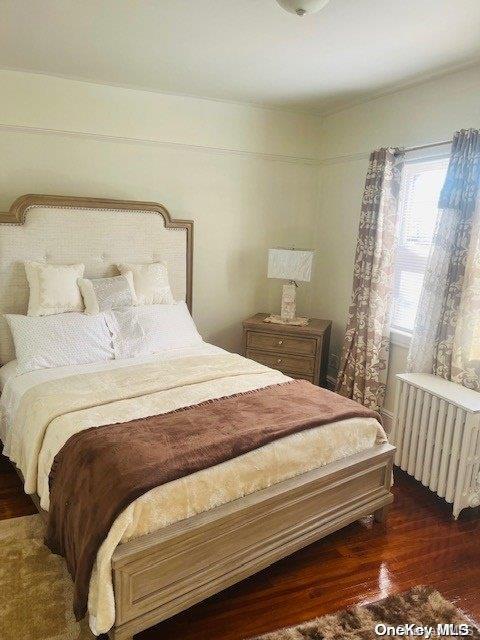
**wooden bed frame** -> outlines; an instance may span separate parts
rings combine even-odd
[[[108,634],[111,640],[132,640],[134,635],[180,612],[265,568],[271,564],[371,513],[377,522],[385,522],[388,507],[394,499],[390,489],[395,448],[388,444],[381,444],[367,450],[285,481],[149,534],[119,545],[113,555],[112,564],[116,612],[115,624]],[[40,508],[40,499],[36,494],[31,496],[45,522],[49,514]]]
[[[116,622],[109,635],[112,640],[131,640],[133,635],[187,608],[261,570],[280,559],[372,512],[378,521],[385,521],[387,506],[394,500],[390,490],[394,446],[383,444],[270,487],[142,537],[118,546],[112,559],[116,609]]]
[[[394,499],[390,491],[394,446],[382,444],[349,457],[316,469],[118,546],[112,560],[116,613],[115,624],[108,636],[113,640],[131,640],[134,634],[154,625],[253,574],[284,557],[366,515],[373,514],[377,521],[384,521],[387,507]],[[185,229],[187,234],[186,252],[186,299],[191,304],[193,222],[173,220],[163,206],[158,204],[58,196],[29,196],[18,199],[8,214],[0,215],[0,222],[23,225],[26,211],[30,206],[47,206],[122,211],[150,211],[163,217],[166,228]]]

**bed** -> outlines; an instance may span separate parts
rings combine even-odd
[[[281,558],[363,516],[373,513],[381,521],[392,498],[390,489],[393,448],[387,442],[375,418],[351,417],[283,437],[223,462],[169,482],[137,498],[116,519],[99,550],[89,584],[88,609],[93,633],[108,632],[112,639],[128,640],[136,633],[171,616],[258,571]],[[0,321],[0,373],[2,421],[0,431],[6,454],[19,466],[27,491],[46,512],[50,507],[48,478],[56,455],[80,431],[152,415],[166,414],[219,399],[288,384],[289,379],[281,373],[202,342],[140,358],[44,369],[17,376],[11,337],[3,317]],[[82,261],[90,277],[112,276],[112,265],[120,261],[151,262],[160,259],[167,263],[173,295],[192,309],[193,222],[173,219],[161,204],[73,197],[32,195],[20,197],[0,220],[0,313],[26,313],[29,292],[23,269],[24,259],[63,264]],[[107,379],[109,391],[93,402],[92,397]],[[77,402],[80,389],[90,402]]]

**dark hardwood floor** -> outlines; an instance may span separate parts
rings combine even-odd
[[[473,618],[480,621],[480,509],[465,510],[456,523],[451,517],[451,510],[443,501],[401,472],[396,472],[395,499],[386,526],[366,518],[277,563],[273,566],[179,615],[137,636],[135,640],[242,640],[250,636],[302,621],[358,603],[370,602],[418,584],[432,585],[463,609]],[[8,462],[3,457],[0,461],[0,519],[35,513],[35,506],[22,492],[20,481]]]

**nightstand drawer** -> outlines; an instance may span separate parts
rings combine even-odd
[[[316,338],[288,336],[272,333],[265,333],[252,331],[248,331],[246,339],[247,343],[247,348],[251,348],[263,350],[272,351],[279,353],[289,353],[297,355],[301,355],[314,356],[316,349]]]
[[[247,349],[246,356],[260,363],[275,369],[295,374],[299,374],[314,375],[315,359],[307,357],[280,354],[276,355],[263,352],[257,350]]]
[[[310,318],[308,324],[300,326],[292,325],[281,325],[265,322],[266,313],[258,313],[243,321],[243,339],[242,352],[245,356],[270,367],[281,371],[291,377],[304,379],[320,385],[326,385],[326,379],[331,322],[327,320]]]

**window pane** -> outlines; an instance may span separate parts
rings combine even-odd
[[[428,257],[429,249],[433,233],[437,209],[437,203],[442,180],[442,170],[427,170],[422,173],[417,173],[413,176],[410,197],[408,201],[407,214],[404,218],[404,234],[403,241],[406,246],[423,257]]]
[[[437,204],[448,166],[448,157],[426,161],[406,162],[403,172],[399,202],[399,224],[397,236],[397,250],[394,286],[394,302],[392,327],[409,332],[413,330],[414,322],[437,215]]]
[[[399,281],[394,302],[394,310],[395,326],[404,330],[412,330],[414,325],[415,317],[420,295],[421,288],[423,280],[423,273],[408,271],[407,269],[403,269],[398,273]]]

